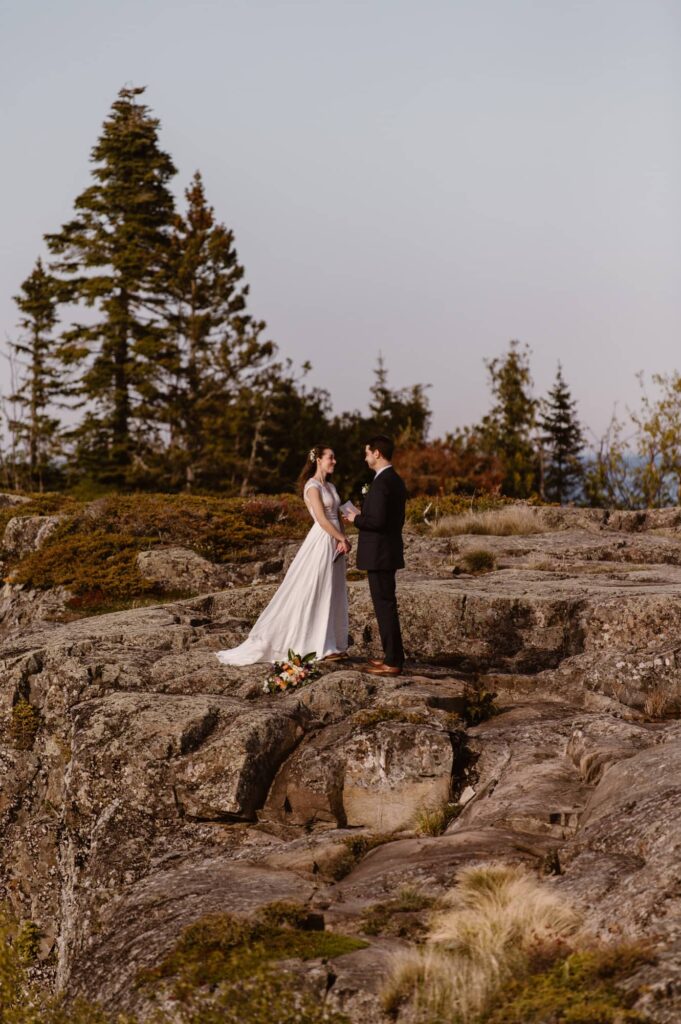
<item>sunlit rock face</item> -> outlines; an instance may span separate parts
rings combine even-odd
[[[648,938],[660,956],[636,980],[655,994],[646,1009],[660,1023],[679,1019],[681,908],[678,871],[681,785],[681,578],[677,513],[623,514],[541,509],[543,532],[525,536],[407,536],[407,566],[398,583],[408,669],[395,680],[362,673],[362,659],[380,653],[368,589],[362,578],[350,582],[350,661],[325,666],[322,677],[298,693],[270,696],[262,691],[267,666],[225,667],[213,652],[239,643],[276,588],[296,545],[263,551],[254,568],[212,565],[177,548],[157,550],[145,570],[166,582],[168,592],[198,591],[195,598],[64,622],[65,595],[6,586],[0,597],[0,724],[0,898],[42,930],[38,962],[45,978],[70,993],[95,998],[114,1010],[136,1010],[146,1004],[134,980],[171,950],[182,928],[212,912],[251,915],[273,901],[293,901],[323,914],[327,929],[357,935],[368,909],[410,885],[436,898],[452,885],[463,865],[493,860],[528,863],[580,910],[588,927],[600,937]],[[298,965],[330,1002],[363,1024],[385,1020],[379,995],[394,950],[410,946],[409,935],[367,934],[368,947],[333,961]],[[495,692],[499,714],[477,723],[470,713],[470,688]],[[493,553],[494,570],[477,576],[466,571],[465,555],[480,548]],[[12,543],[39,544],[35,523]],[[441,829],[432,824],[433,815],[450,807]]]

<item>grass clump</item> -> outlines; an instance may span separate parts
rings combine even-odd
[[[545,529],[535,509],[525,505],[505,505],[507,506],[479,511],[472,511],[451,515],[447,515],[432,525],[432,536],[445,537],[460,535],[494,535],[498,536],[527,535],[545,532]]]
[[[681,717],[681,700],[677,694],[670,693],[668,688],[658,685],[651,688],[646,695],[643,708],[645,715],[650,719],[675,719]]]
[[[482,548],[468,550],[462,557],[462,565],[469,573],[476,574],[493,571],[496,565],[496,560],[494,554],[489,550]]]
[[[9,731],[12,744],[18,750],[27,751],[32,749],[41,723],[41,717],[39,712],[25,697],[20,697],[14,704],[11,711],[11,717]]]
[[[427,926],[422,913],[431,909],[435,901],[433,897],[428,896],[415,886],[404,886],[394,898],[373,905],[363,914],[361,930],[364,934],[405,938],[418,941],[426,934]]]
[[[532,953],[540,946],[559,945],[576,932],[579,922],[572,909],[535,880],[524,867],[499,864],[488,864],[465,869],[459,873],[458,885],[446,896],[446,907],[434,920],[425,950],[405,953],[399,960],[393,977],[384,994],[384,1006],[389,1013],[396,1014],[404,1003],[411,1003],[417,1021],[427,1022],[437,1020],[470,1021],[489,1007],[502,986],[524,969]]]
[[[378,833],[374,835],[364,835],[346,838],[340,846],[338,853],[327,861],[324,867],[325,875],[335,881],[339,881],[348,876],[366,854],[372,850],[393,840],[393,834]]]
[[[472,727],[500,713],[500,709],[496,702],[497,694],[482,688],[466,685],[463,692],[464,704],[462,711],[462,717],[467,727]]]
[[[616,985],[650,957],[644,948],[635,946],[583,947],[586,941],[578,917],[570,906],[521,866],[483,864],[460,871],[458,884],[445,899],[446,906],[434,919],[424,948],[405,953],[396,962],[394,974],[384,993],[384,1008],[394,1017],[408,1005],[410,1021],[419,1024],[446,1021],[452,1024],[638,1024],[643,1018],[630,1009],[637,993],[625,996]]]
[[[412,498],[407,502],[406,513],[406,521],[414,525],[424,525],[431,529],[436,525],[449,518],[456,518],[466,515],[477,515],[501,509],[513,504],[514,499],[504,497],[498,494],[489,492],[476,495],[458,494],[431,497],[423,495]]]
[[[417,830],[420,834],[435,837],[442,835],[452,821],[456,819],[462,809],[460,804],[447,801],[440,806],[432,808],[424,808],[417,815],[416,824]]]

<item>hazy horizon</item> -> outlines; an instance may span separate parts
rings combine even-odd
[[[0,8],[6,52],[3,64],[4,211],[0,261],[2,337],[14,337],[17,314],[12,298],[44,248],[41,235],[62,225],[90,177],[89,154],[116,94],[123,84],[147,85],[145,100],[162,123],[161,142],[180,169],[174,187],[179,198],[198,168],[218,217],[232,227],[251,290],[251,312],[268,322],[268,333],[295,362],[312,361],[311,383],[329,389],[336,411],[365,407],[378,351],[383,352],[393,387],[430,382],[434,436],[479,419],[490,405],[483,359],[503,354],[512,337],[530,345],[537,392],[546,393],[560,360],[586,425],[600,434],[614,407],[638,404],[636,374],[680,370],[681,150],[678,110],[681,94],[681,6],[671,2],[455,2],[259,0],[197,3],[124,0],[114,7],[71,0],[51,9],[30,1]]]

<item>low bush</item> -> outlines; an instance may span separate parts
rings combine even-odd
[[[174,997],[172,1008],[160,1008],[149,1018],[156,1024],[350,1024],[346,1016],[327,1009],[315,995],[305,990],[292,974],[276,967],[276,960],[291,957],[313,958],[337,956],[368,945],[363,940],[321,931],[307,931],[299,926],[311,916],[303,909],[290,904],[275,904],[254,920],[246,921],[224,914],[202,919],[183,932],[177,946],[156,970],[148,972],[143,980],[148,998],[170,990]],[[137,1017],[110,1014],[94,1003],[51,998],[45,991],[29,980],[28,960],[35,955],[39,933],[31,927],[27,949],[20,936],[28,932],[9,917],[0,913],[0,1024],[143,1024]]]
[[[257,973],[273,962],[290,958],[309,959],[338,956],[367,946],[362,940],[333,933],[300,927],[301,915],[310,916],[301,909],[276,904],[274,913],[264,909],[255,920],[246,920],[226,913],[206,916],[185,929],[173,951],[155,968],[144,973],[139,980],[146,987],[166,980],[170,982],[173,998],[184,999],[191,993],[202,988],[214,989],[222,983],[233,983]]]
[[[271,538],[295,538],[303,536],[310,524],[309,515],[301,500],[292,495],[258,499],[226,499],[167,494],[142,494],[104,497],[86,505],[69,499],[34,502],[11,509],[11,515],[34,515],[57,510],[65,517],[41,549],[9,565],[11,581],[38,588],[65,587],[87,608],[97,610],[96,605],[159,595],[155,584],[143,578],[137,567],[137,557],[140,552],[159,545],[183,545],[214,562],[249,559],[258,543]]]
[[[542,970],[529,970],[526,977],[511,980],[494,1006],[480,1018],[479,1024],[545,1024],[546,1020],[560,1024],[644,1024],[645,1017],[630,1007],[639,994],[634,991],[628,995],[616,984],[631,975],[641,964],[650,959],[649,951],[643,946],[631,945],[615,945],[575,952]]]

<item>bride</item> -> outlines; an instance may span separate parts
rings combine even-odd
[[[333,450],[329,446],[317,445],[310,450],[305,468],[300,476],[304,479],[303,498],[314,522],[273,598],[255,623],[247,639],[238,647],[217,652],[219,662],[229,665],[243,665],[286,660],[290,649],[301,655],[314,651],[318,659],[333,660],[344,656],[348,641],[348,602],[345,575],[345,557],[351,546],[339,518],[340,498],[333,484],[327,479],[335,468],[336,460]]]

